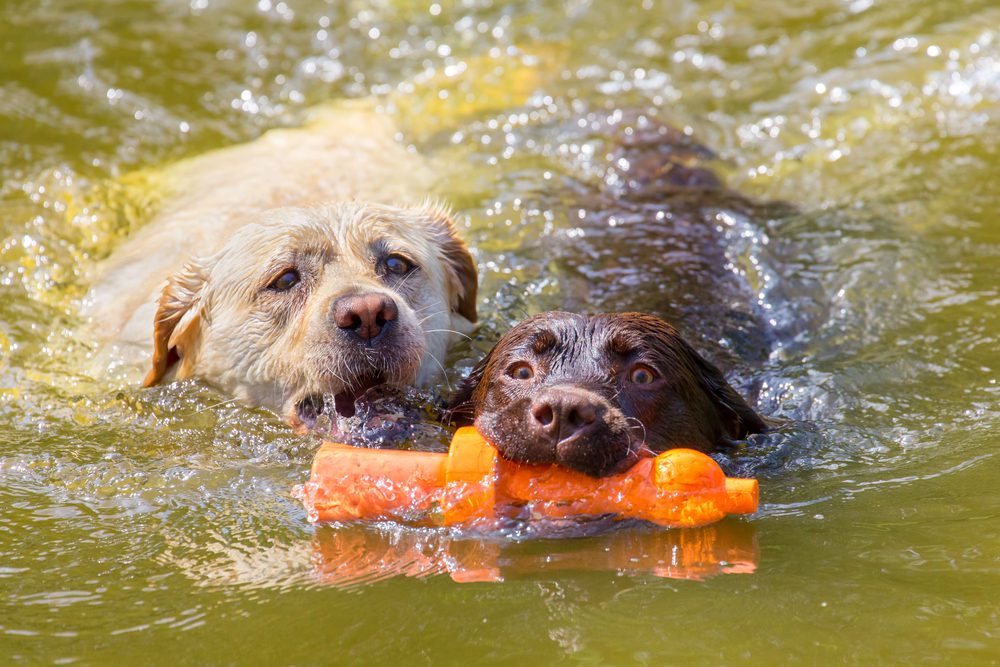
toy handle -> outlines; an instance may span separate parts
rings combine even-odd
[[[346,522],[365,519],[414,519],[428,513],[439,500],[445,485],[444,468],[446,455],[439,453],[359,448],[338,443],[324,442],[314,457],[310,480],[304,487],[303,499],[311,522]]]

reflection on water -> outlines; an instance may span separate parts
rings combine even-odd
[[[0,570],[4,585],[0,648],[14,662],[113,662],[167,654],[175,662],[316,662],[335,645],[343,661],[580,660],[605,663],[798,661],[990,661],[995,658],[998,498],[990,472],[1000,418],[997,370],[1000,237],[997,224],[999,11],[993,2],[886,3],[816,0],[803,5],[775,2],[598,3],[453,3],[192,0],[6,4],[0,11]],[[681,582],[650,575],[660,559],[673,564],[678,532],[621,531],[583,541],[524,540],[476,555],[454,537],[363,528],[313,533],[289,488],[304,480],[315,442],[292,435],[273,415],[239,406],[192,382],[149,390],[95,380],[79,372],[92,348],[81,336],[77,306],[100,259],[155,209],[162,166],[299,120],[315,102],[374,95],[443,174],[433,194],[450,201],[480,264],[483,326],[451,355],[453,384],[513,321],[544,309],[649,309],[671,318],[783,427],[726,456],[731,471],[760,476],[764,505],[753,521],[719,524],[757,533],[760,545],[738,557],[705,550],[721,561],[758,563],[753,575]],[[359,571],[398,554],[397,569],[501,572],[502,586],[454,586],[449,577],[382,579]],[[327,540],[343,540],[351,590],[316,585]],[[662,141],[642,133],[659,123],[681,130]],[[844,628],[864,628],[844,654]],[[607,556],[640,553],[634,567]],[[622,641],[623,626],[644,642]]]
[[[666,531],[637,528],[616,530],[596,537],[567,540],[512,541],[501,538],[485,539],[464,538],[435,530],[406,529],[395,525],[318,528],[313,541],[313,563],[318,581],[343,587],[358,586],[394,576],[421,577],[446,573],[456,582],[498,582],[521,577],[540,577],[561,571],[605,571],[623,574],[649,574],[656,577],[699,580],[722,574],[748,574],[755,571],[760,556],[753,524],[737,521],[725,521],[711,526]]]

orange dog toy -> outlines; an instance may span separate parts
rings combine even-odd
[[[758,485],[755,479],[726,478],[718,464],[706,454],[686,449],[667,450],[654,458],[644,458],[623,474],[596,479],[555,465],[524,465],[507,461],[471,427],[457,430],[448,454],[366,449],[325,442],[314,457],[310,481],[304,487],[304,502],[311,522],[393,519],[421,523],[452,525],[497,517],[505,507],[527,507],[533,516],[556,518],[613,514],[621,518],[641,519],[668,527],[694,527],[714,522],[730,514],[754,513],[758,505]]]

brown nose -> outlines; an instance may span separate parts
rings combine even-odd
[[[371,293],[342,296],[333,303],[333,317],[336,324],[341,330],[351,333],[364,341],[370,341],[376,338],[392,324],[398,318],[398,309],[396,304],[390,297],[380,294]]]
[[[558,443],[569,439],[577,435],[584,435],[591,430],[598,419],[598,407],[592,397],[587,393],[569,389],[548,389],[539,394],[533,401],[530,409],[532,426],[535,431]]]

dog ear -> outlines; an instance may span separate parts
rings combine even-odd
[[[699,355],[694,349],[690,348],[691,356],[695,362],[694,369],[699,383],[712,401],[719,415],[727,436],[733,439],[743,439],[752,434],[767,430],[767,424],[728,383],[719,369]]]
[[[478,287],[478,275],[475,263],[465,243],[458,235],[448,210],[427,202],[423,207],[434,224],[434,237],[443,254],[450,288],[454,298],[451,309],[473,324],[477,319],[476,303]]]
[[[201,294],[208,277],[208,269],[204,261],[196,260],[189,263],[179,272],[169,278],[161,293],[154,322],[154,343],[151,367],[143,382],[145,388],[159,383],[176,364],[180,362],[176,377],[183,378],[190,374],[194,359],[194,352],[200,337],[201,313],[200,304]]]

